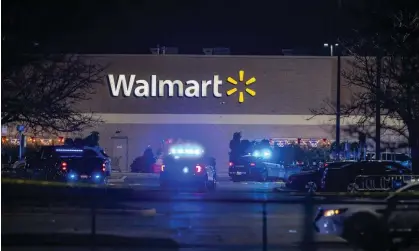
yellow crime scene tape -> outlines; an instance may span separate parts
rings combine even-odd
[[[11,184],[34,185],[43,186],[66,187],[71,188],[75,187],[88,188],[98,188],[102,189],[106,188],[117,189],[128,189],[132,188],[128,185],[107,185],[99,184],[77,183],[69,183],[53,181],[48,181],[28,180],[20,179],[2,178],[1,180],[2,184]],[[381,197],[393,195],[395,194],[400,195],[418,196],[419,200],[419,192],[395,192],[376,191],[372,192],[319,192],[311,193],[312,196],[335,196],[358,197]],[[309,194],[305,192],[293,192],[291,191],[286,194],[298,196],[306,196]]]
[[[2,178],[1,180],[2,184],[11,184],[32,185],[46,186],[63,187],[79,187],[100,188],[110,188],[108,187],[117,188],[129,188],[129,186],[125,185],[115,185],[109,186],[101,184],[78,183],[69,183],[53,181],[48,181],[28,180],[20,179]]]

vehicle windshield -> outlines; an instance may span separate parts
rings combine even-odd
[[[417,197],[418,201],[419,199],[419,183],[415,183],[403,187],[399,189],[393,194],[387,197],[386,200],[389,200],[393,198],[398,197],[400,193],[410,193],[414,194],[412,197]]]
[[[171,1],[148,0],[126,1],[23,1],[3,0],[2,4],[1,59],[2,240],[6,249],[14,250],[42,248],[92,250],[185,250],[192,251],[225,250],[338,251],[350,247],[357,250],[393,250],[410,245],[419,225],[405,226],[415,221],[403,218],[398,225],[381,219],[379,203],[400,188],[419,181],[419,0],[316,0],[238,1],[219,0]],[[317,211],[319,203],[330,204],[337,211],[323,212]],[[340,206],[347,202],[361,212]],[[404,213],[419,222],[419,215]]]

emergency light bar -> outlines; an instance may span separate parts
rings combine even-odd
[[[198,156],[202,155],[204,151],[201,147],[197,146],[175,146],[177,147],[172,147],[169,152],[169,154],[177,156]]]
[[[84,151],[81,149],[68,149],[58,148],[54,150],[57,152],[76,152],[81,153]]]
[[[253,152],[253,156],[259,158],[263,158],[267,159],[271,157],[272,155],[272,154],[271,150],[267,149],[263,149],[265,150],[257,150]]]

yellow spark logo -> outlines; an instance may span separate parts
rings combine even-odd
[[[239,81],[235,80],[234,78],[230,77],[227,78],[227,82],[233,85],[238,85],[239,82],[243,83],[243,81],[245,84],[245,86],[248,86],[256,82],[256,78],[254,77],[253,77],[244,82],[244,76],[244,72],[245,71],[241,70],[239,72]],[[234,87],[226,92],[227,96],[230,96],[238,91],[238,88]],[[245,88],[245,92],[249,94],[249,95],[254,96],[256,95],[256,93],[253,89],[249,88]],[[239,95],[239,103],[243,103],[244,101],[244,92],[240,90]]]

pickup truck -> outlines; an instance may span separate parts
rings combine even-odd
[[[107,184],[106,165],[107,159],[97,155],[93,150],[62,146],[45,146],[40,149],[40,151],[27,158],[25,168],[26,176],[31,179],[37,180],[52,181],[71,183],[77,183],[81,182],[85,183],[102,184]]]

